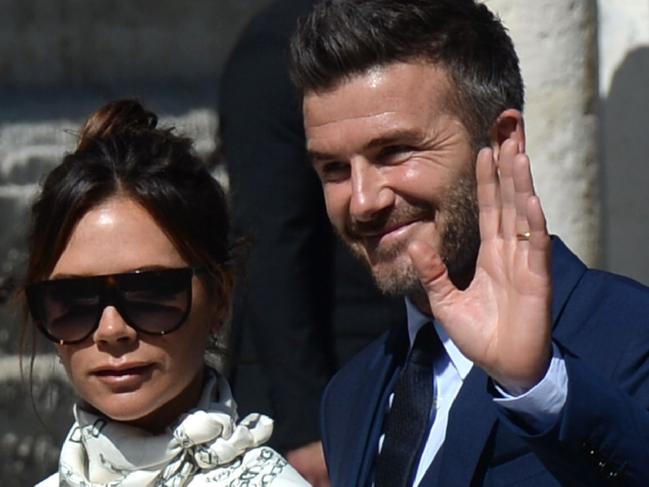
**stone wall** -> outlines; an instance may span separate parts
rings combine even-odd
[[[51,88],[58,85],[110,89],[137,81],[147,85],[156,80],[162,85],[173,84],[191,87],[204,80],[215,79],[231,44],[246,18],[267,0],[194,0],[187,2],[165,0],[107,1],[97,0],[0,0],[0,84],[10,86]]]

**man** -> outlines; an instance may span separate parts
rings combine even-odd
[[[471,0],[324,0],[302,23],[292,43],[293,76],[302,94],[308,150],[322,182],[328,214],[339,235],[370,268],[378,285],[387,293],[405,295],[408,319],[362,352],[331,381],[323,399],[323,443],[333,486],[441,485],[445,486],[646,486],[649,478],[649,290],[624,278],[587,269],[558,239],[549,237],[538,198],[534,195],[523,127],[523,89],[516,53],[501,23],[482,5]]]
[[[298,18],[310,10],[315,0],[274,0],[257,14],[244,30],[226,64],[219,89],[222,140],[229,173],[234,220],[238,233],[251,242],[243,285],[239,287],[232,320],[233,371],[230,377],[241,415],[251,412],[264,412],[275,419],[272,445],[315,487],[327,487],[328,483],[318,424],[320,400],[325,386],[335,371],[361,349],[391,326],[405,320],[405,310],[401,298],[381,296],[370,275],[335,236],[327,217],[319,181],[308,163],[300,101],[288,75],[288,46]]]

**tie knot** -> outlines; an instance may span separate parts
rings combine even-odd
[[[440,341],[433,324],[429,322],[421,327],[417,334],[409,357],[408,362],[413,364],[431,366],[432,362],[436,355],[441,345]]]

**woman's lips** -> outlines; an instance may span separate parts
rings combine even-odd
[[[92,374],[96,377],[103,383],[110,386],[127,387],[136,387],[146,380],[150,375],[153,368],[153,364],[144,364],[140,365],[129,365],[112,368],[110,367],[105,367],[95,370]]]

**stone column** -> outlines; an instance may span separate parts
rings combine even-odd
[[[560,236],[587,263],[596,265],[600,257],[600,210],[598,184],[598,162],[596,158],[596,124],[595,103],[597,98],[596,5],[595,0],[538,0],[534,1],[486,0],[488,7],[498,14],[509,29],[520,58],[526,89],[526,110],[527,151],[530,155],[536,186],[548,219],[550,231]]]

